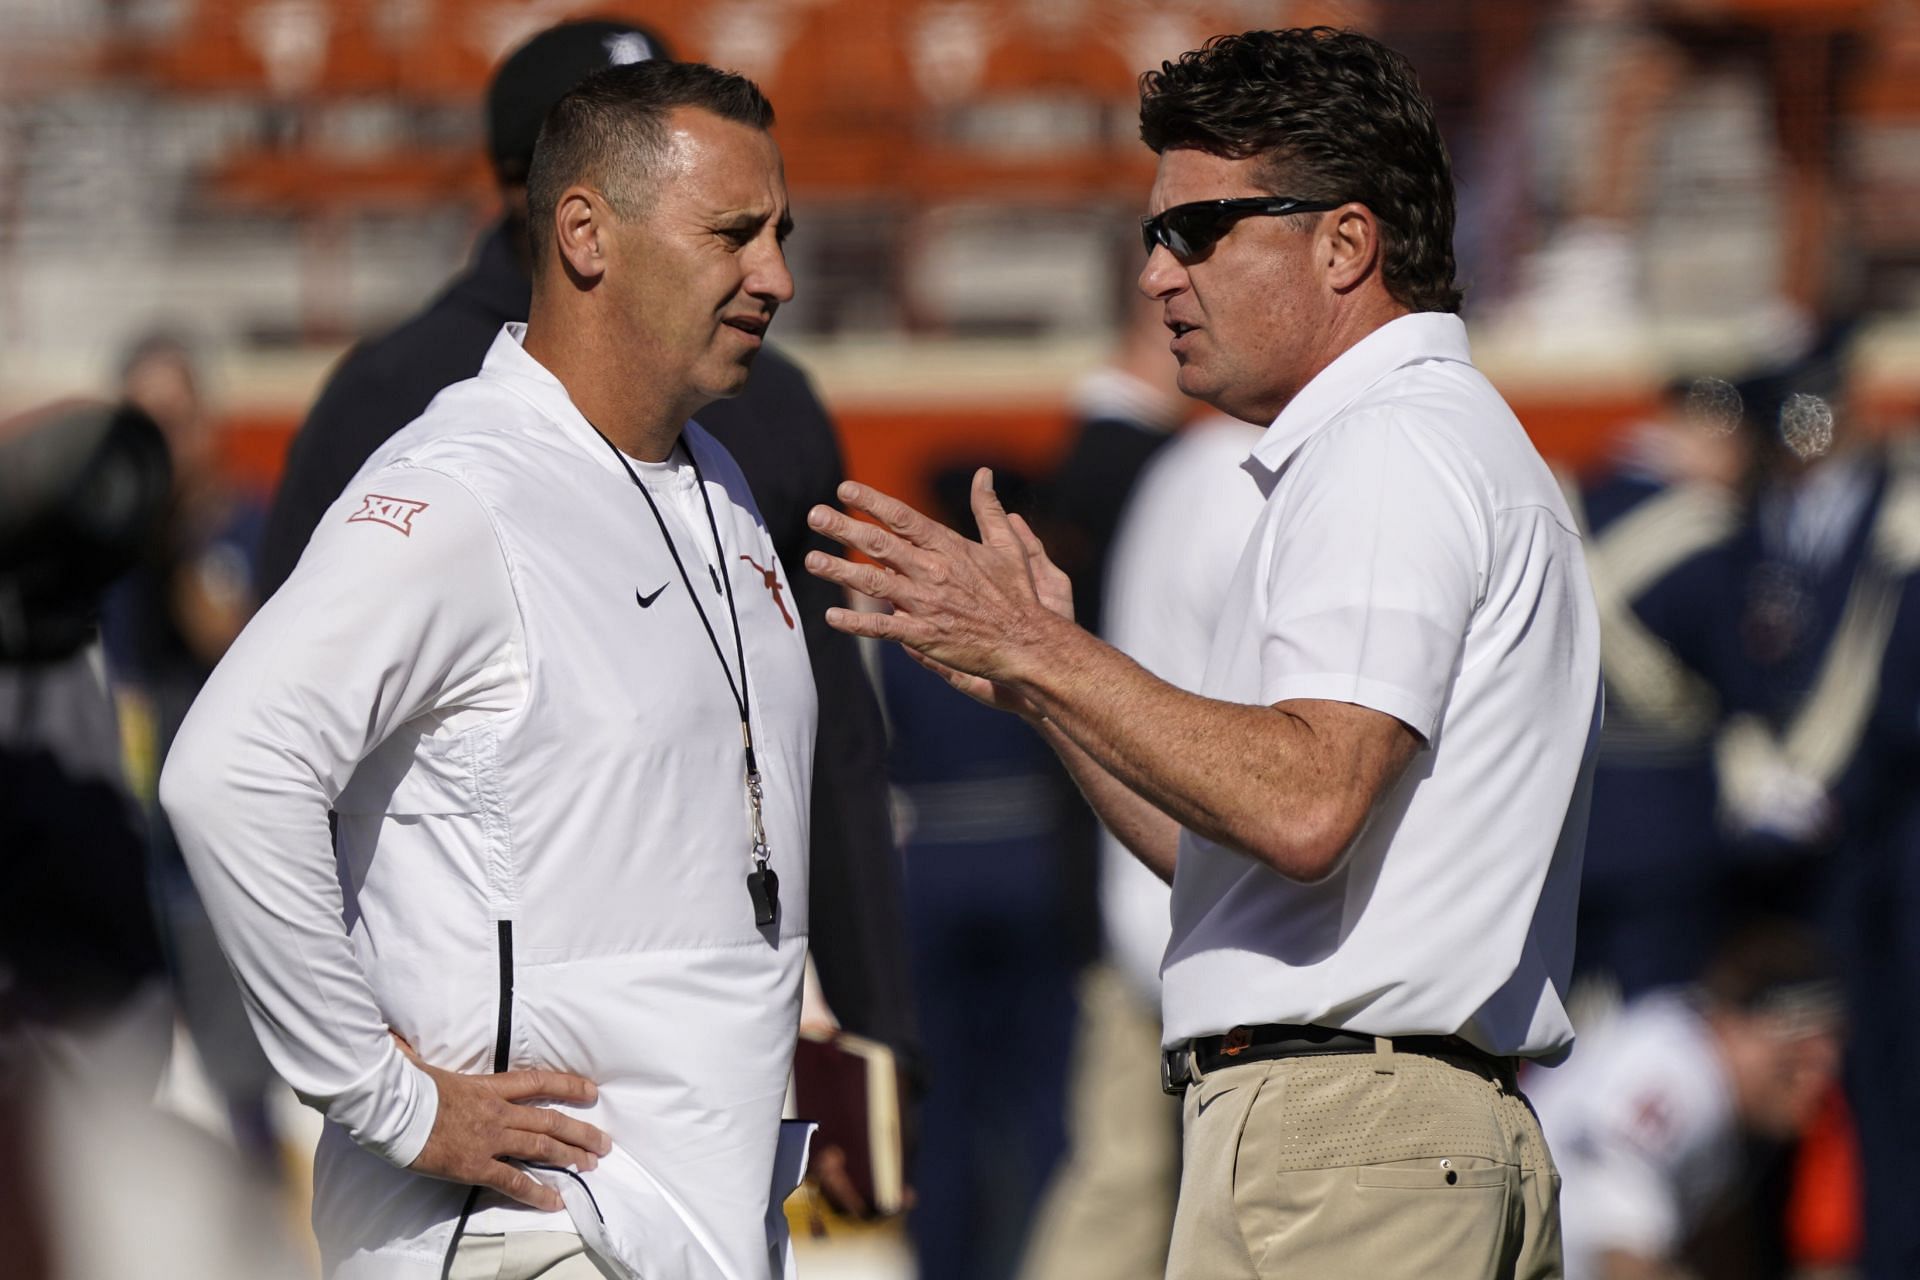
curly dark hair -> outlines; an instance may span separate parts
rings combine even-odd
[[[1393,298],[1414,311],[1458,312],[1462,294],[1454,283],[1453,237],[1456,204],[1449,159],[1429,102],[1406,58],[1367,36],[1324,26],[1220,36],[1140,77],[1141,140],[1157,154],[1173,149],[1193,149],[1231,159],[1264,157],[1262,181],[1273,194],[1364,203],[1382,227],[1384,283]]]
[[[638,217],[650,206],[655,169],[665,153],[668,139],[667,115],[675,107],[698,107],[730,121],[769,131],[774,122],[773,108],[758,87],[745,77],[700,63],[651,60],[605,68],[585,78],[549,110],[536,143],[527,179],[530,230],[533,238],[535,272],[540,272],[559,199],[570,185],[585,183],[597,187],[620,218]]]

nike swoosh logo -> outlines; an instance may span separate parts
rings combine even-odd
[[[643,609],[650,607],[671,583],[669,582],[656,589],[653,593],[643,596],[636,588],[635,598],[638,605]]]
[[[1200,1100],[1196,1107],[1197,1114],[1203,1114],[1207,1109],[1221,1098],[1236,1090],[1230,1087],[1211,1097]]]

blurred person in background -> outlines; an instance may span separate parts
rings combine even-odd
[[[1607,468],[1584,484],[1562,475],[1569,506],[1581,527],[1599,614],[1607,712],[1601,735],[1582,881],[1575,978],[1605,1003],[1697,977],[1719,935],[1729,870],[1718,823],[1712,746],[1721,718],[1724,634],[1732,611],[1736,568],[1729,551],[1739,527],[1747,452],[1737,392],[1723,380],[1677,379],[1657,416],[1627,431]]]
[[[1841,1061],[1841,994],[1832,960],[1804,928],[1776,922],[1747,925],[1723,944],[1696,985],[1644,992],[1589,1038],[1563,1067],[1530,1074],[1528,1088],[1560,1168],[1566,1280],[1675,1280],[1684,1274],[1688,1240],[1722,1200],[1739,1191],[1746,1175],[1742,1141],[1749,1135],[1778,1144],[1804,1133],[1832,1086]]]
[[[1757,907],[1803,917],[1828,903],[1832,884],[1831,850],[1849,819],[1834,791],[1860,750],[1886,655],[1900,582],[1920,564],[1920,540],[1914,536],[1917,471],[1908,451],[1888,449],[1857,430],[1848,396],[1844,332],[1837,329],[1805,356],[1743,381],[1738,390],[1757,452],[1747,517],[1734,550],[1737,572],[1734,625],[1721,630],[1729,647],[1729,718],[1715,751],[1724,818],[1741,854],[1739,893]]]
[[[1901,578],[1864,743],[1836,794],[1849,815],[1828,922],[1843,962],[1855,1030],[1847,1044],[1846,1084],[1857,1132],[1864,1190],[1861,1280],[1901,1280],[1920,1274],[1920,1220],[1913,1211],[1920,1198],[1920,1177],[1912,1155],[1920,1146],[1920,1091],[1914,1085],[1914,1063],[1920,1052],[1920,850],[1920,575],[1910,570]],[[1900,496],[1909,509],[1896,536],[1920,554],[1920,486]],[[1896,474],[1910,478],[1920,474],[1915,442],[1910,435],[1893,449]]]
[[[172,494],[163,527],[105,601],[103,629],[130,781],[146,812],[151,881],[176,1002],[201,1065],[223,1104],[235,1142],[262,1172],[278,1175],[281,1160],[267,1099],[276,1078],[249,1025],[235,984],[155,794],[159,769],[190,704],[255,607],[255,565],[265,513],[261,504],[235,489],[221,472],[216,424],[204,401],[201,373],[190,343],[173,332],[159,329],[135,341],[121,363],[120,393],[159,424],[173,463]]]
[[[1008,1088],[1006,1046],[1060,1038],[1075,1022],[1074,982],[1081,960],[1069,923],[1071,880],[1064,840],[1073,814],[1056,758],[1028,724],[981,707],[893,646],[878,653],[883,702],[891,737],[889,764],[902,823],[910,949],[919,1023],[929,1059],[913,1180],[918,1201],[908,1220],[920,1280],[1005,1280],[1014,1273],[1036,1204],[1065,1147],[1067,1057],[1057,1054],[1019,1064],[1019,1088]],[[930,479],[942,515],[963,521],[973,466],[941,468]],[[1002,469],[1008,501],[1027,506],[1028,485],[1017,472]]]
[[[1783,914],[1824,928],[1844,961],[1858,1011],[1847,1076],[1868,1188],[1865,1221],[1870,1271],[1877,1276],[1911,1275],[1920,1247],[1908,1208],[1910,1136],[1907,1065],[1891,1066],[1886,1055],[1907,1048],[1909,1023],[1920,1011],[1913,988],[1893,976],[1908,967],[1910,919],[1892,928],[1887,915],[1902,899],[1902,816],[1915,788],[1903,767],[1901,688],[1914,661],[1911,643],[1901,649],[1898,622],[1920,559],[1920,465],[1910,449],[1870,439],[1855,420],[1848,382],[1847,327],[1836,326],[1804,356],[1745,380],[1739,390],[1758,456],[1741,536],[1734,545],[1737,575],[1732,625],[1724,628],[1729,716],[1715,749],[1722,815],[1735,855],[1732,909]],[[1783,1186],[1761,1196],[1784,1200]]]
[[[154,541],[168,508],[171,478],[164,438],[150,417],[131,407],[68,401],[0,422],[0,865],[8,884],[0,899],[0,1000],[14,1025],[44,1033],[35,1044],[55,1056],[56,1071],[96,1077],[144,1103],[151,1100],[171,1043],[171,1010],[147,887],[144,822],[125,780],[118,729],[99,641],[101,602],[109,587]]]
[[[1076,616],[1096,623],[1103,615],[1107,567],[1117,523],[1142,469],[1165,444],[1190,409],[1173,382],[1176,367],[1167,351],[1156,307],[1132,289],[1118,350],[1108,364],[1082,378],[1071,394],[1073,421],[1065,453],[1040,487],[1034,511],[1035,526],[1073,582]],[[1086,968],[1085,982],[1101,983],[1100,824],[1063,771],[1052,770],[1064,794],[1060,846],[1068,898],[1064,927],[1070,930],[1076,965]]]
[[[1024,522],[1005,513],[984,470],[972,489],[978,544],[863,485],[843,484],[840,499],[878,524],[816,507],[814,525],[876,563],[809,555],[810,570],[892,604],[891,614],[833,610],[839,629],[908,644],[968,693],[1037,724],[1116,835],[1173,886],[1173,934],[1163,971],[1163,1084],[1184,1094],[1183,1174],[1167,1274],[1211,1280],[1278,1272],[1552,1276],[1560,1270],[1554,1171],[1543,1138],[1514,1078],[1516,1058],[1560,1059],[1573,1040],[1564,1005],[1600,694],[1598,626],[1571,514],[1520,424],[1471,363],[1452,274],[1452,175],[1428,105],[1404,59],[1367,37],[1317,27],[1219,37],[1142,78],[1142,139],[1159,155],[1140,288],[1162,302],[1183,391],[1266,430],[1244,467],[1266,498],[1213,643],[1201,697],[1166,684],[1071,621],[1071,587]]]
[[[17,1280],[291,1280],[302,1273],[280,1232],[275,1198],[223,1143],[152,1105],[172,1041],[172,1012],[148,892],[144,822],[123,777],[119,735],[99,647],[98,618],[104,592],[159,538],[174,496],[166,439],[150,417],[131,407],[69,401],[0,423],[0,869],[7,887],[0,900],[0,1271]]]
[[[313,1222],[329,1274],[349,1277],[766,1277],[792,1273],[782,1204],[799,1180],[806,1133],[780,1120],[798,1028],[806,954],[807,809],[816,709],[812,674],[763,521],[737,466],[691,415],[742,388],[768,325],[794,290],[781,245],[792,225],[770,103],[749,80],[700,64],[642,60],[589,75],[549,112],[528,178],[535,277],[528,322],[503,324],[478,376],[456,385],[378,451],[324,517],[292,576],[246,627],[195,702],[167,763],[160,792],[263,1042],[288,1083],[327,1118],[315,1161]]]
[[[1103,828],[1100,843],[1100,895],[1105,957],[1083,977],[1071,1100],[1068,1157],[1048,1192],[1022,1272],[1030,1280],[1153,1280],[1165,1272],[1179,1173],[1179,1114],[1163,1093],[1156,1061],[1161,1032],[1159,970],[1170,936],[1168,886]],[[1123,510],[1105,571],[1102,637],[1156,676],[1186,690],[1200,689],[1215,628],[1225,610],[1235,568],[1260,512],[1261,496],[1240,466],[1261,435],[1258,426],[1211,414],[1181,430],[1148,461]]]
[[[699,420],[729,450],[745,473],[780,558],[792,598],[787,605],[803,630],[822,708],[810,816],[815,855],[811,908],[813,955],[831,1014],[843,1028],[892,1045],[912,1071],[915,1047],[900,891],[900,863],[888,817],[882,724],[873,690],[854,644],[823,623],[824,610],[844,601],[841,593],[800,570],[806,550],[826,545],[804,523],[810,505],[829,500],[844,472],[837,433],[805,373],[774,345],[762,349],[742,394],[704,407]],[[503,212],[481,241],[472,264],[432,303],[385,336],[356,345],[334,372],[291,445],[267,527],[262,559],[262,595],[271,595],[290,574],[322,514],[369,457],[448,385],[476,374],[503,323],[526,321],[532,294],[527,223],[527,176],[540,126],[553,103],[596,69],[670,56],[656,33],[627,22],[591,20],[561,24],[534,36],[504,60],[489,83],[486,104],[489,156]]]

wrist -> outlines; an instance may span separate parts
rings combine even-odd
[[[1037,726],[1048,720],[1047,700],[1057,689],[1061,673],[1072,669],[1072,656],[1076,643],[1089,635],[1070,620],[1047,610],[1040,610],[1023,642],[1011,648],[1009,670],[1000,681],[1021,694],[1033,710],[1026,718]]]

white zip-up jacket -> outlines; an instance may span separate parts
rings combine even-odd
[[[591,1173],[535,1172],[566,1196],[568,1214],[543,1214],[486,1193],[464,1230],[575,1229],[630,1277],[761,1279],[789,1267],[774,1162],[800,1000],[807,925],[807,814],[816,709],[810,669],[783,573],[740,471],[721,446],[693,423],[668,463],[634,465],[656,499],[731,668],[736,653],[721,574],[737,602],[781,913],[775,926],[756,928],[748,890],[750,834],[738,709],[654,517],[613,453],[507,325],[477,377],[449,388],[370,460],[320,524],[295,573],[235,642],[188,715],[166,765],[160,793],[274,1067],[328,1121],[316,1158],[314,1223],[330,1277],[438,1277],[470,1189],[406,1172],[433,1128],[437,1091],[389,1040],[392,1027],[435,1066],[471,1073],[542,1066],[596,1080],[599,1101],[571,1111],[609,1133],[614,1148]],[[685,452],[698,460],[723,544],[716,549]]]

